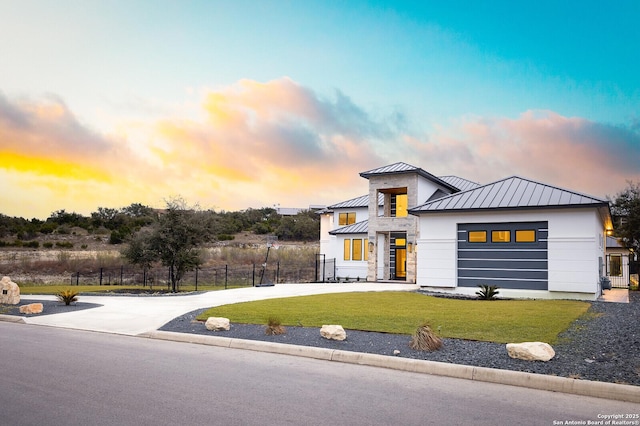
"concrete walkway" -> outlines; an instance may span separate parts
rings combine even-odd
[[[269,287],[252,287],[185,295],[139,296],[79,296],[80,302],[99,304],[100,307],[72,312],[24,318],[26,323],[66,328],[130,335],[135,335],[153,331],[175,318],[193,310],[236,303],[277,298],[333,293],[381,291],[414,291],[418,289],[416,284],[382,283],[362,283],[310,284],[280,284]],[[55,296],[30,296],[23,296],[31,300],[56,300]]]
[[[600,301],[618,303],[629,303],[629,289],[614,288],[607,290],[603,290],[603,294],[597,299]]]

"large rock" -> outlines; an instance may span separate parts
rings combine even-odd
[[[10,304],[15,305],[20,302],[20,291],[19,286],[15,283],[11,281],[10,277],[4,276],[0,281],[0,304]]]
[[[41,303],[30,303],[32,304],[23,305],[19,307],[19,312],[25,314],[37,314],[42,313],[43,309],[43,304]]]
[[[221,331],[230,329],[230,322],[228,318],[218,317],[209,317],[206,321],[205,326],[207,330],[214,331]]]
[[[507,352],[511,358],[520,359],[530,361],[548,361],[555,356],[555,352],[549,344],[541,342],[525,342],[521,343],[510,343],[506,345]]]
[[[345,331],[341,325],[323,325],[320,331],[321,336],[327,339],[336,340],[340,341],[345,340],[347,336]]]

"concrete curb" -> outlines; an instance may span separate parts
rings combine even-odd
[[[6,322],[19,323],[26,324],[26,322],[23,317],[19,316],[12,315],[8,315],[0,314],[0,321]]]
[[[508,385],[615,400],[640,403],[640,387],[635,386],[567,378],[547,375],[453,364],[432,361],[420,360],[321,348],[213,336],[161,331],[153,331],[137,335],[139,337],[224,347],[273,353],[361,365],[388,368],[401,371],[435,375]]]

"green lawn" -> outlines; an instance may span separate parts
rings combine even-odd
[[[278,317],[285,326],[297,326],[320,327],[324,324],[340,324],[346,329],[351,329],[406,334],[412,334],[425,320],[442,337],[487,341],[502,343],[529,341],[543,341],[551,344],[555,343],[559,333],[567,329],[573,321],[586,312],[590,306],[588,302],[557,300],[501,300],[491,301],[446,299],[408,292],[372,292],[331,294],[275,299],[229,305],[211,308],[197,318],[202,321],[211,316],[227,317],[233,322],[242,323],[266,324],[269,317]]]

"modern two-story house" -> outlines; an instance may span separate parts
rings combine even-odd
[[[438,292],[473,295],[480,284],[497,285],[503,297],[565,298],[595,300],[601,293],[600,279],[607,273],[604,269],[606,236],[613,230],[608,202],[586,195],[518,177],[511,177],[484,185],[454,176],[435,176],[420,168],[404,163],[397,163],[360,173],[369,183],[369,194],[332,205],[321,211],[321,254],[327,259],[335,259],[334,276],[339,279],[378,281],[400,281],[416,283],[424,289]]]

